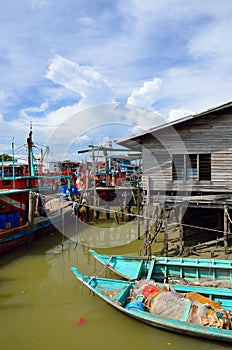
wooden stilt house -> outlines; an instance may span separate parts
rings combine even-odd
[[[182,247],[188,245],[191,237],[191,245],[212,240],[223,241],[226,250],[227,247],[232,213],[232,102],[231,102],[206,110],[206,111],[161,125],[117,141],[117,143],[132,150],[142,151],[143,175],[143,190],[145,201],[152,203],[158,203],[166,207],[172,208],[183,229],[181,240]]]

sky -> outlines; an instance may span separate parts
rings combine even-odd
[[[77,159],[77,152],[91,144],[99,145],[155,126],[188,115],[197,113],[232,100],[232,2],[228,0],[142,0],[58,0],[0,0],[0,11],[0,153],[10,153],[13,139],[17,151],[25,143],[31,124],[35,145],[49,145],[54,159]]]

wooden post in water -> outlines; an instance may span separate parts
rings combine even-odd
[[[145,225],[144,242],[144,246],[145,248],[144,255],[146,255],[150,256],[151,254],[151,247],[149,241],[150,243],[150,178],[151,177],[147,176],[147,197],[146,201],[145,220]]]
[[[165,256],[168,256],[168,220],[169,219],[165,218],[165,229],[164,240]]]
[[[179,221],[178,219],[179,223],[179,240],[180,238],[179,245],[179,254],[181,255],[183,251],[183,244],[184,246],[183,237],[183,227],[182,223],[183,217],[182,218],[183,214],[183,209],[181,204],[179,207]]]
[[[165,207],[163,207],[163,212],[165,215],[165,230],[164,239],[165,251],[165,255],[168,256],[168,220],[166,212]]]
[[[124,222],[125,220],[125,213],[123,205],[122,204],[121,211],[121,221]]]
[[[108,222],[110,219],[110,206],[109,205],[105,205],[105,209],[106,219]]]
[[[64,222],[64,208],[62,207],[61,206],[60,211],[62,223],[62,244],[61,242],[62,247],[62,251],[63,251],[64,243],[64,233],[65,229]]]
[[[127,200],[127,191],[124,191],[123,197],[123,201],[124,215],[127,215],[126,214]],[[125,220],[125,216],[124,216],[124,220]]]
[[[224,234],[223,238],[224,244],[224,250],[225,254],[227,254],[228,244],[228,205],[224,205]]]
[[[145,213],[145,220],[144,224],[145,232],[149,230],[149,221],[150,223],[149,217],[150,201],[150,179],[148,175],[147,177],[147,194],[146,198]]]
[[[27,247],[30,248],[32,243],[33,233],[34,215],[34,195],[32,191],[29,191],[29,201],[28,218],[28,234],[27,243]]]
[[[121,205],[121,221],[124,222],[125,220],[125,197],[123,192],[122,191],[120,203]]]
[[[141,236],[141,232],[140,217],[140,210],[137,210],[138,215],[137,218],[137,228],[138,240],[140,240]]]
[[[116,211],[114,212],[116,223],[119,224],[120,224],[118,216],[118,213]]]

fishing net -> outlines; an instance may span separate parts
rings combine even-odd
[[[189,285],[202,286],[208,287],[221,288],[232,288],[232,283],[227,281],[219,280],[214,280],[200,279],[191,283],[192,282],[188,282]]]
[[[160,293],[152,299],[150,310],[151,313],[154,313],[160,316],[174,319],[179,320],[181,319],[185,309],[188,302],[185,298],[180,297],[175,293],[171,291],[163,291]]]
[[[232,324],[231,323],[231,318],[229,313],[221,307],[220,303],[217,303],[208,298],[205,297],[200,294],[194,292],[186,293],[185,298],[191,301],[192,305],[189,316],[189,323],[195,323],[206,326],[210,326],[214,327],[219,328],[231,329]]]
[[[136,281],[134,289],[131,291],[130,300],[133,302],[138,300],[144,304],[146,310],[159,316],[201,325],[227,329],[232,329],[232,321],[230,313],[221,307],[220,303],[215,302],[208,298],[196,292],[179,293],[171,286],[167,284],[165,285],[161,285],[152,280],[149,281],[145,280]]]

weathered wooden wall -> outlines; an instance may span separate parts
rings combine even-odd
[[[148,175],[151,180],[151,188],[156,191],[160,191],[189,192],[198,192],[213,193],[232,192],[232,114],[224,114],[219,113],[208,115],[191,119],[182,123],[176,124],[175,127],[168,127],[152,133],[143,136],[142,142],[143,148],[143,180],[144,186],[146,189],[146,180]],[[172,154],[205,154],[211,154],[211,181],[183,180],[172,180]]]

